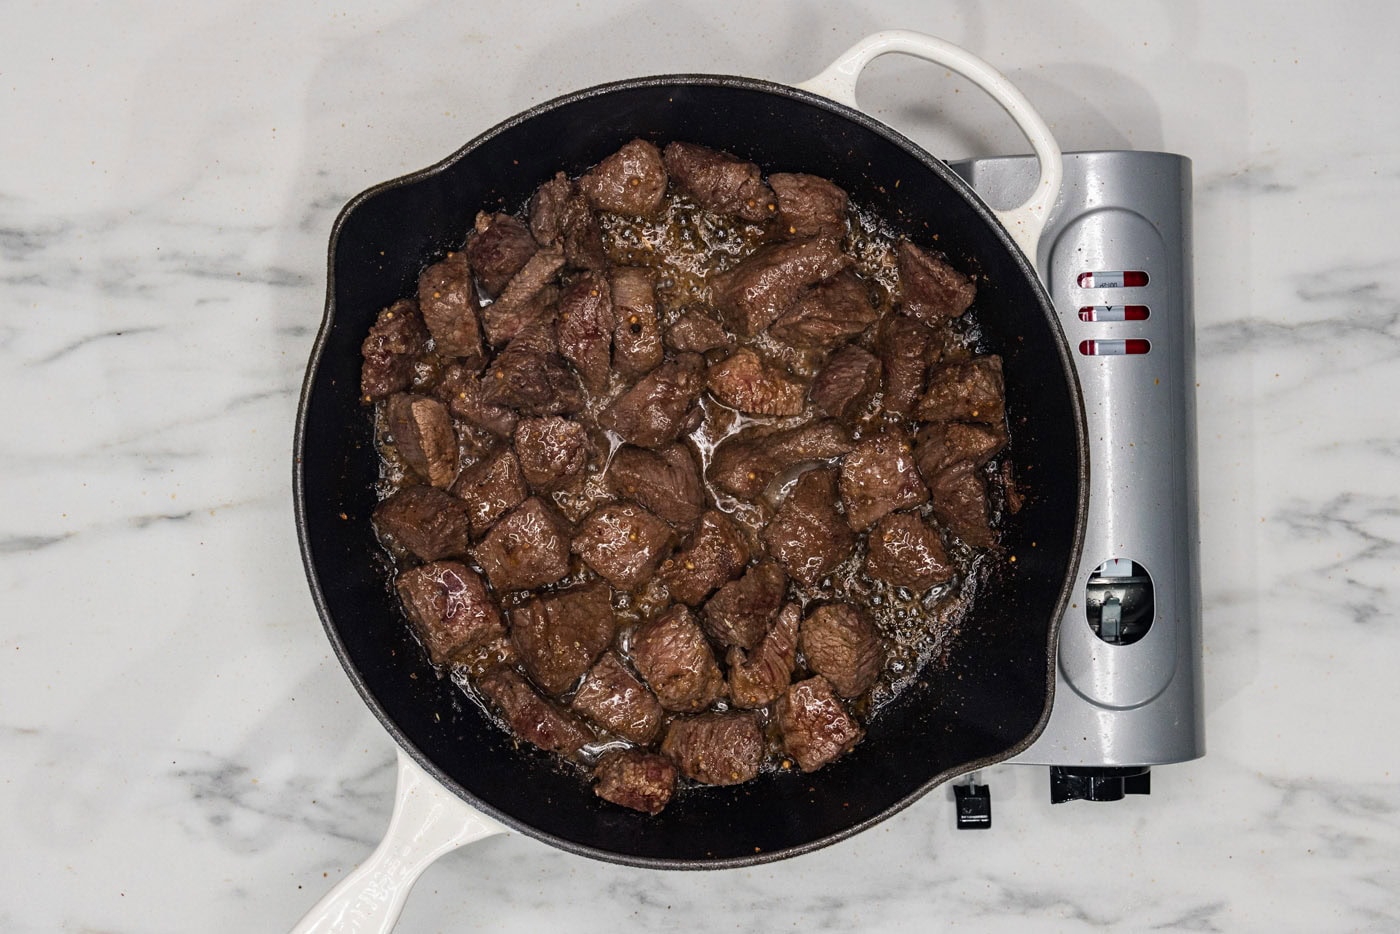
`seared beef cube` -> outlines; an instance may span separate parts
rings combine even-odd
[[[983,425],[958,422],[936,422],[923,427],[916,436],[915,459],[922,475],[929,483],[945,469],[956,463],[965,461],[977,466],[983,465],[1007,444],[1008,438],[1004,424]]]
[[[558,354],[545,351],[518,337],[496,358],[483,379],[482,401],[490,405],[507,406],[525,415],[541,416],[573,413],[583,408],[584,402],[582,389],[576,376]]]
[[[911,318],[896,314],[888,316],[881,325],[877,342],[877,350],[884,371],[884,388],[881,406],[882,410],[891,414],[909,415],[923,394],[928,365],[928,352],[933,335],[930,330]]]
[[[561,354],[573,364],[589,389],[598,392],[608,387],[611,369],[611,346],[615,320],[609,283],[604,276],[590,272],[579,276],[560,295],[557,328],[557,336]]]
[[[386,404],[386,413],[389,432],[400,455],[413,471],[436,488],[451,487],[458,470],[458,441],[447,411],[437,399],[406,393],[399,393],[389,398]]]
[[[615,625],[609,587],[601,582],[595,581],[582,586],[532,599],[509,611],[511,638],[517,654],[531,678],[545,692],[555,695],[562,694],[574,685],[612,641]]]
[[[538,246],[523,223],[511,215],[500,213],[492,215],[481,212],[476,217],[474,232],[469,236],[464,249],[465,256],[485,292],[490,296],[498,295],[536,252]]]
[[[880,388],[881,365],[876,357],[858,346],[850,345],[836,352],[815,377],[809,391],[809,399],[820,412],[848,421],[856,420],[865,413],[871,401]]]
[[[759,643],[767,632],[771,621],[783,605],[788,580],[782,569],[773,560],[765,560],[753,567],[741,578],[723,585],[706,603],[704,609],[705,629],[721,644],[750,649]]]
[[[732,215],[753,223],[764,223],[776,212],[776,202],[772,192],[764,182],[758,165],[697,144],[674,142],[666,147],[663,154],[665,166],[677,190],[693,199],[705,210],[720,214]]]
[[[799,415],[804,407],[805,388],[803,384],[785,374],[777,364],[764,360],[752,350],[741,346],[725,360],[710,366],[708,370],[708,389],[719,401],[746,414],[780,416]]]
[[[726,332],[721,324],[707,313],[696,309],[691,309],[684,312],[666,329],[665,342],[677,351],[702,353],[732,344],[734,339]]]
[[[503,446],[464,470],[451,490],[467,506],[472,536],[480,538],[503,516],[522,503],[528,494],[519,463],[513,451],[508,446]]]
[[[478,369],[484,362],[477,308],[477,298],[465,252],[452,252],[443,260],[426,268],[420,275],[418,286],[419,309],[440,355],[464,358],[471,367]]]
[[[452,495],[432,487],[415,485],[405,487],[379,503],[373,511],[373,523],[380,535],[389,539],[425,562],[466,554],[470,524],[467,504]]]
[[[654,144],[640,139],[634,139],[605,159],[579,179],[579,187],[590,204],[596,209],[617,214],[647,217],[655,215],[660,208],[667,188],[667,176],[661,154]]]
[[[600,227],[586,200],[561,171],[537,190],[530,203],[530,229],[536,240],[542,245],[562,243],[566,265],[571,268],[601,271],[607,267],[607,258]]]
[[[632,661],[666,710],[693,712],[703,710],[725,695],[725,683],[711,648],[694,616],[685,606],[674,606],[661,615],[637,628],[631,639]]]
[[[929,491],[918,471],[908,437],[901,429],[891,427],[880,433],[864,438],[844,460],[840,476],[840,488],[848,522],[853,529],[861,532],[886,513],[922,504],[929,499]]]
[[[842,254],[837,244],[829,239],[815,238],[764,245],[732,269],[712,277],[714,302],[729,329],[746,336],[753,336],[767,328],[791,305],[806,288],[833,276],[851,264],[850,258]]]
[[[482,309],[481,315],[486,335],[492,345],[498,347],[510,341],[531,323],[554,316],[553,305],[558,296],[552,284],[564,263],[562,247],[552,246],[543,248],[533,255],[511,279],[497,299]]]
[[[489,404],[483,399],[483,387],[479,378],[464,366],[454,363],[447,367],[433,392],[446,406],[452,416],[476,427],[484,429],[499,438],[512,437],[519,415],[507,407]]]
[[[522,419],[515,432],[514,447],[524,477],[535,492],[548,492],[561,488],[582,472],[588,462],[590,446],[586,430],[582,424],[556,416],[542,418]]]
[[[763,708],[782,695],[789,683],[796,664],[796,651],[801,613],[797,604],[788,604],[781,611],[756,648],[747,652],[737,646],[730,648],[727,657],[729,694],[734,706],[747,709]]]
[[[698,782],[713,785],[730,785],[742,783],[756,777],[763,758],[764,748],[763,736],[756,717],[751,713],[712,713],[699,716],[673,720],[661,745],[661,752],[676,762],[682,774]]]
[[[782,735],[783,751],[796,761],[803,772],[813,772],[852,749],[863,737],[863,730],[832,691],[832,686],[826,678],[819,676],[792,685],[778,701],[775,712]]]
[[[609,483],[620,497],[634,500],[682,532],[692,528],[704,508],[704,492],[698,467],[689,449],[683,444],[672,444],[657,452],[630,446],[623,446],[616,451],[607,472]]]
[[[564,520],[540,499],[531,497],[494,525],[472,552],[496,592],[531,589],[555,582],[567,575],[570,567],[569,544],[569,529]]]
[[[442,561],[422,565],[400,574],[396,580],[396,588],[408,616],[435,665],[446,665],[457,653],[467,652],[505,635],[499,612],[480,577],[464,565],[456,562]]]
[[[728,516],[717,510],[709,510],[700,516],[698,528],[687,545],[661,565],[660,576],[675,601],[693,606],[702,602],[711,592],[737,575],[748,562],[749,550],[742,533]]]
[[[715,450],[708,474],[710,481],[740,499],[751,500],[761,494],[775,478],[792,467],[808,461],[824,460],[844,455],[852,449],[850,431],[834,420],[820,420],[782,431],[773,431],[762,427],[746,429],[721,443]]]
[[[661,561],[672,545],[672,534],[669,525],[642,507],[632,503],[619,503],[602,506],[585,520],[573,542],[572,549],[596,572],[620,591],[632,591],[652,577]]]
[[[685,425],[687,414],[704,386],[704,361],[697,354],[682,354],[674,360],[662,364],[642,378],[599,414],[598,422],[602,427],[614,431],[628,443],[649,448],[658,448],[675,441]]]
[[[777,514],[764,530],[762,537],[770,552],[796,581],[805,586],[814,586],[833,571],[853,550],[855,539],[846,522],[836,510],[836,476],[830,468],[805,471],[787,496]]]
[[[610,732],[640,745],[648,745],[659,731],[664,711],[656,697],[622,662],[613,652],[603,655],[590,671],[571,702],[572,708]]]
[[[917,410],[919,419],[926,421],[964,421],[1000,425],[1005,422],[1004,386],[1001,357],[994,355],[976,358],[966,363],[947,364],[936,369],[929,381],[928,390]]]
[[[583,722],[554,703],[540,696],[519,673],[508,667],[500,666],[489,670],[478,678],[476,683],[480,691],[500,712],[515,735],[546,751],[572,755],[594,739],[594,735]]]
[[[839,694],[847,698],[859,696],[874,685],[886,661],[884,647],[871,619],[864,611],[843,603],[824,605],[813,611],[801,624],[799,644],[809,668],[828,679]]]
[[[539,245],[544,246],[556,243],[563,231],[564,213],[569,199],[574,196],[574,186],[566,174],[561,171],[540,186],[531,197],[528,208],[529,230]]]
[[[788,236],[802,237],[821,236],[840,239],[846,234],[847,193],[829,180],[812,175],[797,173],[774,173],[769,180],[777,199],[781,229]]]
[[[936,584],[945,582],[954,576],[946,552],[936,531],[915,513],[900,512],[884,516],[870,532],[865,567],[867,576],[921,593]]]
[[[848,270],[801,293],[769,329],[774,336],[796,347],[809,350],[828,351],[858,336],[877,320],[878,312],[872,304],[867,286]]]
[[[982,477],[970,462],[960,462],[940,472],[931,484],[933,513],[943,526],[968,545],[975,547],[991,547],[996,541],[989,523],[989,509],[985,483]]]
[[[639,267],[618,267],[611,272],[611,288],[615,326],[613,336],[613,366],[630,383],[662,362],[664,355],[652,271]]]
[[[963,314],[975,299],[976,287],[972,280],[952,267],[942,255],[933,255],[906,240],[902,240],[897,248],[902,310],[907,314],[930,325],[940,319],[957,317]]]
[[[648,814],[655,815],[665,808],[673,793],[677,772],[675,765],[666,757],[637,750],[618,750],[608,754],[599,762],[594,771],[595,784],[594,791],[597,796],[612,803]]]
[[[408,389],[413,379],[415,358],[426,351],[428,333],[414,303],[408,300],[401,300],[379,312],[362,346],[361,393],[365,401],[371,402]]]

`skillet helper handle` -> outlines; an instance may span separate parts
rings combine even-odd
[[[992,211],[1029,260],[1034,264],[1037,245],[1049,212],[1059,195],[1063,173],[1061,150],[1045,122],[1016,87],[991,65],[961,47],[928,35],[907,30],[888,30],[871,34],[854,45],[823,72],[796,86],[858,109],[855,93],[859,76],[869,62],[882,55],[895,52],[912,55],[943,66],[967,78],[995,99],[1008,113],[1030,142],[1039,162],[1040,176],[1034,193],[1022,204],[1012,209]]]
[[[398,781],[394,810],[384,838],[371,856],[320,900],[293,929],[291,934],[387,934],[392,931],[412,887],[423,871],[439,857],[466,844],[497,834],[509,832],[505,826],[465,804],[419,767],[402,749],[398,749]]]

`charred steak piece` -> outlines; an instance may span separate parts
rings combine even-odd
[[[756,164],[740,160],[727,153],[719,152],[697,144],[674,142],[666,147],[663,153],[664,164],[672,182],[678,191],[690,197],[703,208],[714,213],[736,216],[752,223],[764,223],[776,213],[777,205],[773,193],[763,181],[760,169]]]
[[[887,515],[878,521],[869,534],[865,570],[867,576],[922,593],[937,584],[950,580],[954,572],[938,533],[916,514],[911,512],[898,512]]]
[[[956,422],[937,422],[922,427],[915,439],[915,458],[921,474],[929,483],[946,468],[964,461],[980,467],[1002,450],[1008,441],[1004,424],[985,425]]]
[[[778,701],[776,711],[784,751],[794,759],[803,772],[813,772],[852,749],[863,736],[863,730],[835,695],[827,679],[820,675],[792,685]]]
[[[606,268],[607,260],[600,227],[586,200],[564,173],[560,172],[551,180],[542,185],[532,197],[529,207],[530,231],[541,246],[562,243],[566,265],[571,268],[600,271]]]
[[[795,237],[808,237],[821,236],[839,240],[846,235],[848,195],[845,191],[827,179],[812,175],[799,173],[773,173],[768,180],[777,198],[780,226],[785,235]]]
[[[762,427],[748,428],[721,443],[716,449],[708,473],[710,481],[731,495],[750,501],[760,495],[775,478],[799,464],[840,457],[852,450],[851,432],[838,422],[830,419],[810,422],[787,430],[775,431]]]
[[[732,520],[722,512],[711,509],[700,515],[698,528],[684,548],[661,565],[660,576],[675,601],[692,606],[698,605],[713,591],[738,575],[748,561],[750,552],[742,533]]]
[[[501,213],[491,214],[481,212],[476,216],[475,227],[464,248],[464,255],[488,296],[497,296],[535,253],[538,247],[525,224],[513,216]]]
[[[537,497],[531,497],[494,525],[472,552],[493,587],[498,593],[535,588],[556,582],[569,573],[569,529],[564,519]]]
[[[634,500],[669,523],[679,532],[684,533],[692,529],[704,508],[705,500],[699,469],[691,452],[684,444],[676,443],[655,451],[625,445],[616,451],[607,473],[609,484],[619,497]]]
[[[594,791],[597,796],[614,804],[653,815],[660,813],[671,799],[677,775],[676,766],[666,757],[637,750],[620,750],[609,753],[600,760],[594,771],[595,784]]]
[[[633,633],[631,645],[632,661],[666,710],[690,712],[703,710],[725,695],[725,683],[711,649],[699,625],[686,607],[676,605],[651,621],[643,624]]]
[[[843,697],[853,698],[862,694],[873,686],[885,664],[885,652],[871,618],[865,612],[845,603],[834,603],[817,608],[802,621],[799,638],[799,645],[809,668],[825,677]]]
[[[548,694],[559,695],[570,689],[612,641],[615,625],[609,588],[599,580],[585,585],[533,598],[509,611],[511,638],[517,653],[531,679]]]
[[[772,560],[765,560],[753,567],[740,579],[724,584],[704,606],[705,629],[720,643],[745,649],[753,648],[767,633],[770,622],[782,606],[787,586],[787,578],[782,569]]]
[[[585,563],[620,591],[633,591],[651,578],[673,543],[671,528],[667,523],[636,503],[625,502],[603,505],[583,522],[572,544],[572,550],[581,556]]]
[[[673,720],[662,743],[661,752],[677,764],[682,774],[698,782],[713,785],[732,785],[748,781],[757,775],[763,757],[763,737],[754,713],[712,713]]]
[[[589,460],[590,445],[586,430],[581,423],[555,416],[540,418],[521,419],[517,427],[514,439],[514,448],[524,477],[534,491],[543,493],[559,489],[581,474]]]
[[[458,653],[469,651],[505,635],[499,612],[480,577],[460,562],[439,561],[422,565],[404,572],[396,578],[395,586],[408,616],[435,666],[448,664]]]
[[[851,264],[851,259],[840,252],[840,246],[826,237],[767,244],[744,259],[734,268],[713,277],[713,292],[715,304],[729,329],[746,336],[758,334],[775,321],[797,298],[803,290],[833,276]]]
[[[552,315],[552,307],[557,298],[553,283],[564,262],[562,249],[554,246],[543,248],[533,255],[511,279],[497,299],[483,309],[481,314],[486,336],[492,345],[498,347],[507,343],[533,322]]]
[[[898,268],[904,313],[931,325],[941,319],[961,316],[973,302],[976,292],[975,284],[969,277],[959,272],[941,256],[930,253],[904,239],[897,246]]]
[[[509,407],[524,415],[542,416],[574,413],[582,409],[584,402],[581,386],[563,358],[539,345],[523,332],[496,358],[483,379],[482,401],[488,404]]]
[[[437,488],[444,489],[452,485],[458,471],[458,441],[446,408],[434,398],[400,392],[390,397],[386,404],[386,415],[390,434],[401,457],[418,476]]]
[[[965,363],[947,364],[937,368],[930,378],[927,392],[918,407],[918,418],[928,421],[956,421],[977,422],[993,425],[1003,425],[1005,420],[1004,386],[1001,357],[993,355],[977,358]]]
[[[603,655],[588,673],[571,702],[572,708],[609,732],[640,745],[647,745],[657,736],[665,712],[656,697],[625,665],[615,653],[609,652]]]
[[[515,735],[546,751],[571,756],[594,739],[593,734],[583,722],[556,704],[540,696],[518,672],[503,666],[491,669],[477,679],[477,688],[500,712]]]
[[[428,267],[419,275],[418,298],[421,314],[434,341],[435,349],[442,355],[462,358],[469,367],[479,370],[485,361],[482,349],[480,324],[477,312],[477,297],[466,255],[461,251],[448,253],[445,259]]]
[[[373,513],[373,523],[379,534],[407,550],[423,561],[466,555],[470,525],[467,504],[443,491],[428,486],[414,485],[405,487],[379,503]]]
[[[704,359],[695,354],[681,354],[674,360],[663,363],[642,378],[607,407],[597,418],[601,426],[616,432],[628,443],[647,448],[660,448],[676,440],[685,424],[687,415],[704,386]]]
[[[845,520],[836,510],[836,475],[830,468],[819,468],[803,473],[762,535],[768,550],[799,584],[810,587],[819,583],[850,555],[855,545],[855,538]]]
[[[661,363],[664,356],[652,271],[641,267],[617,267],[611,273],[611,291],[615,324],[613,335],[613,366],[628,383],[632,382]]]
[[[661,154],[653,143],[635,138],[615,153],[607,157],[594,168],[579,179],[579,187],[590,204],[596,209],[617,214],[647,217],[654,216],[659,210],[666,192],[668,178]]]
[[[480,380],[473,372],[459,364],[455,363],[448,366],[433,391],[434,395],[447,406],[449,414],[475,427],[482,428],[499,438],[512,437],[519,415],[507,407],[489,404],[484,401],[483,390]]]
[[[898,415],[910,415],[924,392],[925,380],[929,365],[928,356],[934,334],[916,320],[896,314],[887,317],[881,324],[876,344],[884,375],[884,389],[881,407],[885,412]]]
[[[408,389],[412,382],[416,358],[427,350],[428,333],[413,301],[401,300],[380,311],[362,346],[361,394],[366,402],[371,402]]]
[[[481,537],[503,516],[524,501],[528,494],[517,458],[510,448],[503,445],[463,471],[451,491],[466,505],[472,537]]]
[[[783,372],[780,366],[765,360],[752,350],[742,347],[737,349],[726,359],[709,367],[707,377],[709,391],[721,402],[746,414],[777,416],[799,415],[804,408],[805,386]]]
[[[854,421],[866,412],[874,396],[880,389],[881,366],[877,358],[861,347],[850,345],[834,353],[814,379],[809,391],[809,399],[821,413],[846,421]]]
[[[734,706],[747,709],[757,709],[767,706],[782,695],[789,683],[796,664],[796,652],[801,614],[799,606],[794,603],[783,608],[756,648],[747,652],[737,646],[730,648],[727,656],[729,693]]]
[[[772,335],[797,347],[819,351],[829,351],[857,337],[877,321],[878,313],[872,304],[867,286],[848,270],[802,292],[769,329]]]
[[[880,517],[890,512],[922,504],[929,499],[929,492],[918,471],[908,437],[901,429],[892,427],[860,441],[843,462],[840,479],[841,497],[845,507],[847,520],[855,531],[863,531]]]
[[[933,515],[954,535],[972,547],[989,547],[995,544],[995,536],[990,527],[988,499],[984,479],[970,462],[959,462],[939,473],[931,484]]]
[[[734,341],[718,321],[705,311],[692,308],[682,313],[666,330],[665,343],[676,351],[701,353],[731,345]]]
[[[615,325],[610,286],[607,277],[590,272],[578,276],[560,295],[557,334],[561,355],[573,364],[587,387],[594,392],[606,389],[610,378],[612,335]]]

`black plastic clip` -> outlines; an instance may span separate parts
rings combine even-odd
[[[989,829],[992,825],[992,812],[989,786],[969,783],[954,786],[956,810],[956,825],[958,829]]]

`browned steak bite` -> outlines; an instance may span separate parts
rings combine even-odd
[[[866,412],[871,401],[880,388],[881,367],[879,361],[867,351],[854,344],[840,349],[831,357],[815,377],[809,391],[809,399],[820,412],[847,421],[854,421]]]
[[[515,432],[514,447],[524,477],[535,492],[548,492],[563,487],[583,472],[590,454],[590,445],[586,430],[582,424],[556,416],[541,418],[522,419]]]
[[[652,271],[641,267],[617,267],[611,272],[611,288],[615,325],[613,335],[613,366],[630,383],[661,363],[664,356]]]
[[[507,407],[488,404],[483,399],[483,389],[480,379],[469,369],[455,362],[447,367],[433,391],[434,395],[446,405],[449,413],[454,417],[476,427],[484,429],[499,438],[512,437],[519,415]]]
[[[769,551],[796,581],[807,587],[816,585],[850,555],[856,541],[846,522],[836,510],[836,474],[827,467],[804,472],[787,496],[777,514],[763,531],[762,538]]]
[[[1007,444],[1008,438],[1004,424],[985,425],[956,422],[938,422],[924,426],[916,436],[915,458],[921,474],[929,483],[946,468],[963,461],[980,467],[999,452]]]
[[[477,214],[474,230],[468,238],[463,252],[487,296],[496,296],[525,265],[538,248],[527,227],[515,217],[504,213],[490,214],[483,212]]]
[[[749,570],[741,579],[724,584],[704,606],[705,629],[720,643],[749,649],[757,645],[767,632],[770,622],[782,606],[787,586],[787,578],[782,569],[772,560],[764,560]]]
[[[390,434],[401,457],[417,475],[437,488],[449,488],[458,473],[458,443],[449,415],[441,403],[430,397],[406,393],[390,396],[386,404],[386,415]]]
[[[553,308],[558,296],[553,283],[564,261],[562,249],[556,246],[541,249],[531,257],[516,275],[512,277],[499,297],[480,311],[487,339],[492,345],[498,347],[508,342],[534,322],[554,316]]]
[[[413,301],[401,300],[380,311],[362,346],[361,393],[365,401],[374,401],[408,389],[413,379],[415,358],[426,351],[428,333]]]
[[[1005,422],[1004,386],[1001,357],[993,355],[976,358],[966,363],[946,364],[936,369],[929,380],[928,390],[918,408],[918,418],[927,421],[962,421],[1001,425]]]
[[[396,580],[396,588],[409,618],[435,665],[446,665],[457,653],[471,650],[505,634],[498,609],[477,574],[459,562],[441,561],[422,565],[400,574]]]
[[[562,242],[566,264],[572,268],[600,271],[606,268],[607,262],[600,228],[585,199],[561,171],[551,180],[542,185],[532,197],[529,208],[530,228],[532,234],[542,246]]]
[[[846,454],[852,447],[850,431],[838,422],[827,419],[780,431],[759,427],[746,429],[721,443],[715,450],[708,474],[709,480],[724,490],[742,499],[751,500],[760,495],[778,475],[805,462],[829,459]]]
[[[592,206],[596,209],[618,214],[647,217],[655,215],[660,208],[666,191],[668,179],[660,152],[654,144],[640,139],[634,139],[615,153],[605,158],[594,168],[579,179],[579,187]]]
[[[764,245],[733,268],[712,278],[713,301],[730,329],[746,336],[753,336],[764,330],[784,312],[806,288],[833,276],[851,264],[850,258],[841,253],[839,245],[830,239],[814,238]]]
[[[848,269],[824,282],[802,292],[769,329],[774,336],[794,346],[810,350],[828,351],[860,335],[878,319],[878,312],[872,304],[867,286]]]
[[[516,455],[508,446],[502,445],[481,460],[464,470],[452,488],[452,493],[466,504],[473,537],[481,537],[503,516],[524,501],[528,494]]]
[[[667,523],[635,503],[615,503],[602,506],[584,521],[573,542],[572,549],[596,572],[620,591],[632,591],[652,577],[661,561],[673,544],[672,531]]]
[[[881,408],[890,414],[907,415],[911,413],[923,394],[928,366],[928,355],[933,333],[918,322],[902,315],[895,314],[886,317],[880,327],[877,340],[877,351],[884,371],[884,387]]]
[[[782,695],[789,683],[796,664],[796,651],[801,613],[797,604],[788,604],[780,612],[770,628],[756,648],[747,652],[737,646],[730,648],[727,656],[729,693],[734,706],[747,709],[756,709],[766,706]]]
[[[763,737],[756,717],[751,713],[711,713],[693,717],[676,719],[671,724],[661,745],[661,752],[675,761],[682,774],[698,782],[713,785],[734,785],[750,780],[758,774],[764,751]]]
[[[561,356],[543,348],[530,339],[530,334],[524,333],[510,344],[496,359],[483,376],[482,401],[490,405],[507,406],[525,415],[541,416],[573,413],[583,408],[584,398],[578,379]]]
[[[703,710],[725,695],[725,683],[710,646],[690,611],[685,606],[674,606],[656,618],[638,627],[631,638],[632,661],[666,710],[691,712]]]
[[[561,354],[575,366],[587,388],[596,392],[606,389],[610,378],[612,335],[615,325],[610,286],[605,276],[590,272],[578,276],[562,293],[559,300],[557,335]]]
[[[852,749],[863,736],[863,730],[832,691],[832,685],[822,675],[791,685],[778,701],[776,711],[784,751],[793,758],[804,772],[813,772]]]
[[[902,429],[890,427],[879,433],[863,439],[843,461],[840,478],[840,488],[848,522],[857,531],[864,530],[880,517],[890,512],[918,505],[929,500],[929,492],[917,469],[908,437]]]
[[[628,443],[649,448],[660,448],[676,440],[685,424],[687,415],[704,386],[704,361],[697,354],[681,354],[674,360],[662,364],[650,372],[603,410],[598,419],[600,425],[617,433]]]
[[[682,313],[667,329],[664,337],[666,344],[677,351],[702,353],[732,344],[733,339],[718,321],[706,312],[692,308]]]
[[[464,252],[450,252],[445,259],[428,267],[420,274],[418,288],[419,308],[439,354],[463,358],[469,366],[479,370],[484,363],[475,289]]]
[[[571,702],[572,708],[613,734],[641,745],[649,745],[659,731],[664,711],[656,697],[624,664],[613,652],[603,654],[590,671]]]
[[[467,552],[470,525],[467,504],[443,491],[427,486],[414,485],[405,487],[379,503],[373,513],[373,523],[379,534],[426,561],[463,555]]]
[[[905,240],[897,245],[898,265],[903,309],[905,313],[930,325],[939,319],[961,316],[973,302],[976,292],[975,284],[969,277],[959,272],[940,255],[934,255]]]
[[[775,214],[777,208],[773,193],[763,181],[760,169],[756,164],[740,160],[730,154],[716,151],[701,145],[674,141],[666,147],[663,154],[664,164],[676,189],[690,197],[706,210],[720,214],[733,215],[750,222],[763,223]]]
[[[995,536],[989,525],[989,506],[984,479],[970,462],[959,462],[939,473],[931,484],[933,514],[945,528],[968,545],[975,547],[989,547],[995,544]]]
[[[719,401],[746,414],[780,416],[799,415],[804,407],[805,386],[785,373],[779,365],[765,360],[749,348],[739,347],[726,359],[709,367],[707,377],[709,390]]]
[[[529,230],[538,244],[543,246],[555,243],[562,234],[565,208],[574,191],[574,184],[565,173],[560,170],[554,177],[540,185],[531,197],[528,207]]]
[[[821,606],[808,615],[801,625],[799,645],[809,667],[830,681],[838,693],[845,697],[857,697],[873,686],[886,661],[881,640],[868,614],[848,604],[839,603]]]
[[[740,530],[728,516],[717,510],[708,510],[700,516],[698,528],[684,548],[662,564],[659,575],[675,601],[693,606],[699,604],[715,589],[739,574],[749,560],[749,549]]]
[[[583,722],[554,703],[540,696],[519,673],[509,667],[494,667],[477,679],[477,685],[482,694],[499,710],[514,734],[546,751],[572,755],[594,739],[594,735]]]
[[[869,577],[920,592],[952,578],[953,570],[937,532],[915,513],[900,512],[887,515],[878,521],[869,534],[865,571]]]
[[[609,484],[619,497],[634,500],[682,532],[690,531],[704,508],[704,492],[698,467],[689,449],[683,444],[673,444],[656,451],[624,445],[616,451],[607,472]]]
[[[668,803],[673,792],[677,774],[676,766],[666,757],[637,750],[618,750],[608,754],[600,760],[594,771],[595,784],[594,791],[597,796],[614,804],[653,815],[660,813]]]
[[[548,694],[559,695],[571,688],[613,640],[614,621],[610,589],[599,580],[568,590],[533,598],[509,611],[511,638],[517,653],[533,681]]]
[[[494,525],[472,552],[493,587],[498,593],[535,588],[558,581],[569,572],[569,528],[564,519],[537,497],[531,497]]]
[[[777,198],[781,229],[786,236],[799,237],[823,236],[839,240],[846,235],[847,193],[829,180],[813,175],[798,173],[775,173],[770,176],[769,181]]]

